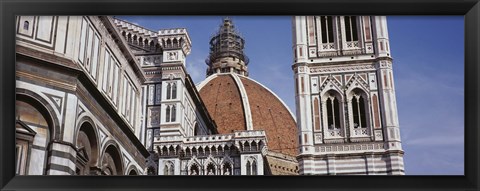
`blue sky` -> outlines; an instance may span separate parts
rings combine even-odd
[[[405,151],[404,161],[406,174],[411,175],[464,175],[464,20],[463,16],[388,16],[387,18],[391,49],[392,53],[398,110],[403,147]],[[245,51],[250,60],[249,69],[250,77],[262,83],[276,93],[289,107],[291,111],[295,113],[294,85],[293,74],[291,67],[293,61],[291,16],[232,16],[233,21],[237,28],[246,40]],[[192,41],[192,52],[187,58],[187,70],[197,84],[205,78],[206,65],[204,61],[208,54],[210,37],[218,29],[223,17],[219,16],[121,16],[120,18],[138,24],[154,31],[167,28],[186,28]]]

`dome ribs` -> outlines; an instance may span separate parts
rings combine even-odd
[[[288,110],[276,96],[260,84],[246,77],[241,77],[242,82],[249,97],[249,102],[252,107],[257,107],[252,112],[253,128],[259,130],[261,129],[266,131],[269,150],[293,156],[297,156],[297,134],[296,123]]]
[[[252,125],[254,130],[265,130],[268,142],[267,144],[270,151],[276,152],[292,156],[296,156],[298,152],[297,150],[298,144],[296,122],[289,110],[277,96],[265,87],[251,79],[247,77],[239,76],[240,80],[235,80],[233,76],[237,74],[216,74],[216,76],[210,79],[206,83],[200,90],[200,95],[206,106],[208,111],[212,113],[212,118],[217,122],[218,132],[222,134],[230,133],[236,130],[246,130],[246,118],[244,106],[238,83],[241,83],[248,97],[248,102],[252,120]]]
[[[233,85],[234,81],[229,75],[218,75],[210,80],[207,85],[201,88],[199,92],[201,97],[204,102],[206,106],[208,111],[213,114],[212,117],[216,122],[219,134],[223,134],[230,133],[236,130],[246,130],[245,121],[241,99],[239,91],[237,87]]]

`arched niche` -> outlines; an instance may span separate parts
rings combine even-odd
[[[48,152],[47,148],[49,143],[55,136],[55,132],[59,132],[58,127],[58,121],[54,116],[55,113],[53,109],[48,103],[47,101],[37,94],[29,90],[21,89],[17,89],[16,100],[16,111],[15,115],[16,121],[16,174],[23,175],[45,175],[47,172]],[[35,166],[35,168],[31,168],[29,167]]]
[[[95,130],[94,124],[90,118],[84,118],[76,134],[75,144],[77,148],[76,175],[87,175],[91,174],[90,169],[96,166],[98,161],[99,155],[99,143],[97,137],[96,128]]]
[[[123,175],[123,165],[120,151],[116,145],[116,144],[111,143],[113,144],[106,144],[108,145],[104,151],[103,153],[102,160],[101,165],[102,163],[102,174],[107,175]]]

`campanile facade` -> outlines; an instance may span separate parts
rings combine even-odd
[[[403,158],[395,94],[395,89],[386,19],[386,16],[295,16],[293,20],[293,41],[294,63],[291,67],[294,71],[297,121],[299,144],[299,160],[300,174],[334,175],[339,174],[377,174],[404,175]]]

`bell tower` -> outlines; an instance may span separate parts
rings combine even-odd
[[[247,67],[249,60],[247,56],[243,53],[245,42],[236,29],[231,19],[227,17],[223,19],[223,23],[220,25],[219,29],[215,35],[211,38],[210,43],[210,52],[209,56],[205,61],[208,66],[206,73],[208,77],[209,76],[215,73],[236,73],[241,75],[248,76],[248,71]]]
[[[382,16],[295,16],[293,20],[294,63],[292,67],[295,77],[297,112],[297,124],[299,135],[299,158],[300,174],[320,174],[324,175],[347,174],[379,174],[404,175],[403,158],[403,151],[401,145],[392,67],[392,58],[390,54],[386,17]]]

